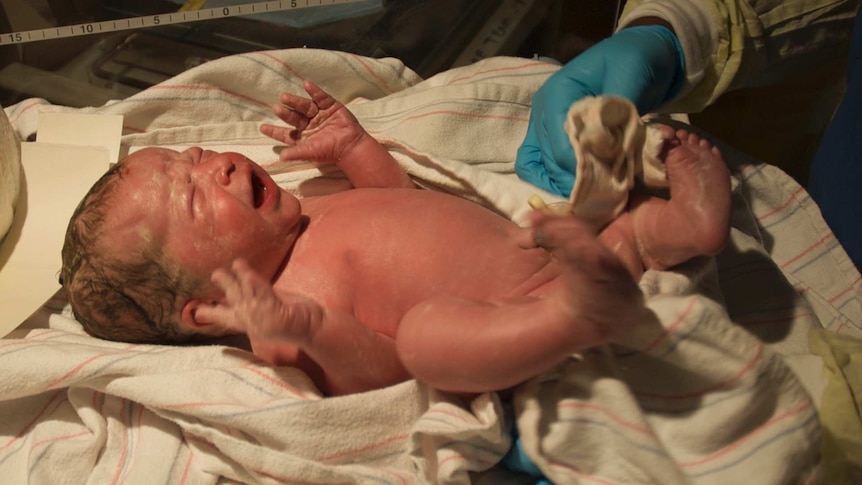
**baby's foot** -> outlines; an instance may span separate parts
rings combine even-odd
[[[273,106],[273,113],[294,128],[265,124],[260,127],[261,133],[282,142],[288,146],[279,153],[282,161],[297,160],[336,163],[349,157],[353,148],[368,135],[351,112],[341,103],[310,81],[305,80],[304,87],[310,99],[283,92],[280,99],[281,103]]]
[[[680,129],[665,143],[664,158],[670,189],[670,200],[640,197],[634,201],[633,217],[635,234],[642,257],[647,268],[664,269],[684,262],[696,256],[717,254],[725,245],[729,232],[731,208],[731,197],[729,173],[718,148],[694,134]],[[673,131],[669,126],[661,128]]]

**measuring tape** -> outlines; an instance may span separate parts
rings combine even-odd
[[[177,12],[98,22],[94,22],[49,28],[0,34],[0,46],[64,38],[167,25],[254,14],[292,10],[331,5],[362,2],[368,0],[276,0],[248,4],[193,10],[181,10]]]

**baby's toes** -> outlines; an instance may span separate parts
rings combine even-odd
[[[676,132],[673,127],[665,124],[659,123],[653,123],[648,126],[660,133],[660,138],[666,141],[676,138]]]
[[[677,138],[681,144],[690,147],[688,148],[693,148],[703,145],[701,144],[706,142],[703,140],[696,134],[683,129],[679,129],[676,133]]]

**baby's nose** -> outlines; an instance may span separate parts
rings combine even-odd
[[[209,167],[218,183],[225,186],[230,184],[231,175],[232,175],[236,168],[230,157],[223,154],[219,154],[209,158],[205,163]]]
[[[183,153],[187,154],[194,160],[200,159],[200,155],[202,151],[202,148],[198,147],[188,147]]]

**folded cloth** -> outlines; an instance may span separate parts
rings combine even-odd
[[[642,121],[633,103],[626,98],[610,96],[584,98],[574,103],[570,108],[565,121],[564,128],[574,149],[577,162],[574,185],[568,204],[547,206],[553,213],[571,213],[599,228],[604,226],[624,211],[636,178],[649,187],[668,187],[664,163],[659,159],[667,134]],[[531,204],[538,208],[544,205],[543,201],[533,197]]]

